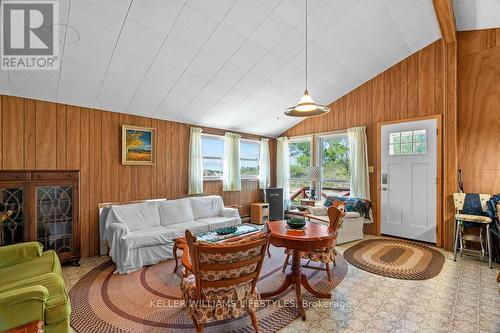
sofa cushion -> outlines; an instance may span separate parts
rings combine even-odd
[[[0,268],[6,267],[28,261],[41,256],[43,247],[39,242],[26,242],[22,243],[6,246],[0,247]]]
[[[168,226],[168,228],[174,230],[176,235],[174,236],[176,237],[180,237],[185,236],[185,232],[186,230],[190,230],[193,235],[195,235],[202,232],[206,232],[209,231],[209,226],[208,224],[192,221],[191,222],[187,222],[174,224]]]
[[[142,229],[160,226],[160,217],[158,209],[158,202],[143,202],[139,203],[112,206],[110,214],[108,218],[109,222],[117,223],[122,223],[127,226],[128,230],[131,232]]]
[[[165,244],[172,240],[175,236],[175,231],[166,227],[160,226],[156,227],[140,230],[135,231],[128,234],[123,238],[123,240],[127,249],[133,249],[143,247]]]
[[[201,223],[205,224],[208,224],[210,232],[211,231],[221,228],[235,226],[241,224],[241,223],[240,219],[236,218],[218,217],[208,217],[204,218],[200,218],[195,221]]]
[[[194,219],[198,219],[202,218],[211,217],[221,216],[221,213],[224,207],[223,199],[219,196],[214,195],[210,196],[196,197],[191,197],[190,199],[193,211]]]
[[[180,223],[192,221],[194,220],[192,209],[190,201],[190,198],[182,198],[184,199],[172,200],[166,201],[158,203],[160,218],[160,222],[162,226],[167,226]]]
[[[311,215],[316,216],[327,216],[328,214],[328,208],[326,207],[310,207],[309,209],[311,213]],[[357,212],[346,212],[346,218],[356,218],[360,217],[360,214]]]
[[[65,289],[64,281],[61,275],[54,273],[41,274],[41,275],[13,282],[13,283],[0,286],[0,292],[3,291],[14,290],[23,287],[41,285],[48,289],[48,298],[46,302],[45,313],[45,324],[52,324],[66,319],[70,315],[71,309],[69,299]]]
[[[51,250],[49,251],[43,252],[41,256],[29,261],[23,262],[19,264],[6,267],[0,269],[1,285],[9,284],[13,282],[30,278],[49,273],[55,273],[59,275],[62,275],[61,265],[56,253]]]

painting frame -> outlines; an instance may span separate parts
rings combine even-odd
[[[133,125],[122,125],[122,165],[156,165],[156,129],[154,128],[137,126]],[[128,150],[131,148],[127,146],[127,133],[130,131],[150,133],[149,134],[150,154],[151,156],[149,160],[134,160],[128,158]]]

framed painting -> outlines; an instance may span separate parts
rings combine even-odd
[[[154,128],[150,128],[127,125],[122,125],[122,164],[127,165],[154,165],[156,160],[156,133]]]

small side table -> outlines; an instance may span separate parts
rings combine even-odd
[[[266,223],[269,219],[269,204],[267,203],[257,202],[259,203],[253,203],[249,206],[251,206],[251,218],[250,222],[252,223],[261,225]]]

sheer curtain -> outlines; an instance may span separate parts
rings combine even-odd
[[[356,127],[347,129],[349,139],[350,157],[351,180],[350,181],[350,196],[368,200],[370,200],[370,187],[369,182],[368,161],[366,127]]]
[[[270,168],[270,162],[269,143],[269,139],[261,139],[260,144],[259,168],[259,189],[265,189],[270,186],[271,181]]]
[[[202,140],[201,136],[202,130],[201,128],[190,127],[190,132],[189,160],[189,170],[188,193],[190,195],[199,194],[203,194],[203,171],[202,148]]]
[[[277,187],[283,188],[284,204],[285,209],[288,209],[291,205],[289,189],[289,177],[290,173],[289,166],[289,146],[287,137],[278,137],[277,140],[277,144],[276,173],[276,177]]]
[[[223,191],[241,191],[240,159],[240,136],[241,135],[229,132],[226,132],[225,137],[224,152],[223,175]]]

